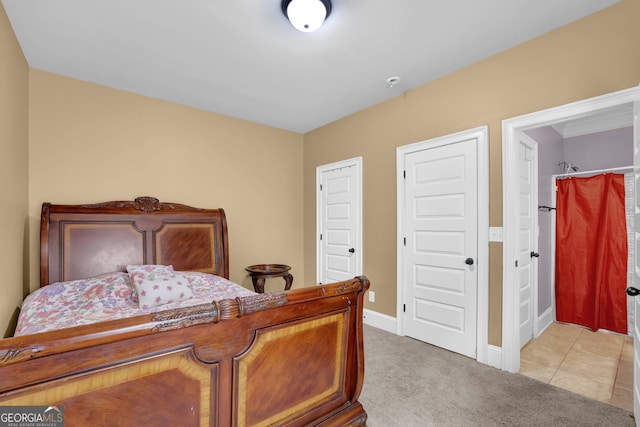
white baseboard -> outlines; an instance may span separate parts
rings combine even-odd
[[[390,316],[367,309],[363,309],[363,317],[364,324],[372,326],[393,334],[397,334],[397,321],[395,317]],[[487,365],[500,369],[502,365],[502,348],[497,346],[488,345],[487,358]]]
[[[368,309],[364,309],[363,312],[364,324],[366,324],[386,331],[395,334],[397,333],[396,318],[377,312]]]
[[[541,315],[536,319],[536,329],[535,338],[538,338],[554,321],[554,312],[553,307],[550,307]]]
[[[488,357],[487,364],[498,369],[502,369],[502,348],[497,346],[492,345],[488,345]]]

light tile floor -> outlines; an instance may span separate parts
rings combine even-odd
[[[594,332],[576,325],[553,323],[540,337],[527,343],[521,351],[521,364],[520,373],[543,382],[628,410],[633,411],[633,338],[603,331]]]

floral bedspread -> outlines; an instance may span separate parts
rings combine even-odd
[[[145,309],[141,309],[138,303],[132,299],[135,289],[131,284],[129,273],[119,272],[86,279],[50,284],[33,292],[24,300],[18,321],[15,336],[35,333],[139,315],[164,310],[207,303],[213,301],[251,295],[255,293],[237,284],[218,276],[194,272],[181,272],[188,280],[194,296],[186,300]]]

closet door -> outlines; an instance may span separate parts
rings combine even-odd
[[[404,172],[406,181],[404,198],[405,206],[406,244],[404,248],[404,293],[406,301],[403,321],[406,335],[437,346],[471,357],[476,357],[477,309],[477,297],[478,277],[477,273],[478,235],[477,147],[475,138],[410,153],[405,156]]]
[[[318,187],[317,200],[318,252],[318,283],[331,283],[350,279],[362,273],[362,158],[356,158],[322,166],[317,168],[317,175]]]
[[[634,308],[635,312],[634,319],[634,370],[634,411],[636,426],[640,426],[640,327],[640,295],[635,300]],[[635,198],[636,212],[640,211],[640,101],[634,101],[634,154]],[[638,257],[640,254],[640,222],[637,212],[635,222],[635,254],[636,258],[634,280],[636,288],[640,285],[640,260]]]

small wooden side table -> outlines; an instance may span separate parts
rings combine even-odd
[[[282,264],[257,264],[244,268],[251,276],[254,288],[257,293],[264,293],[265,278],[272,278],[283,277],[285,281],[285,290],[289,290],[291,288],[293,281],[293,276],[288,272],[291,268],[290,266]]]

